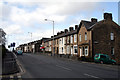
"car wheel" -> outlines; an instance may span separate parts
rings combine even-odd
[[[103,61],[100,61],[101,64],[103,64]]]

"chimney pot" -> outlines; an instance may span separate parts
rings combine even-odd
[[[50,37],[53,38],[53,36]]]
[[[73,29],[73,27],[69,27],[69,31],[72,31]]]
[[[104,13],[104,19],[108,20],[112,20],[112,13]]]
[[[69,31],[66,29],[65,28],[64,33],[67,33]]]
[[[91,18],[91,22],[97,22],[97,19],[95,18]]]
[[[61,33],[59,32],[56,34],[59,35]]]
[[[78,27],[78,25],[75,25],[75,29],[79,28]]]

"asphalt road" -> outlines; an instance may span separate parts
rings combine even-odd
[[[22,74],[22,78],[93,78],[97,79],[110,78],[118,78],[118,67],[116,66],[100,64],[89,63],[78,61],[74,61],[69,59],[65,59],[54,57],[42,55],[32,54],[23,54],[23,56],[19,55],[18,58],[19,63],[22,65],[22,70],[25,72]]]

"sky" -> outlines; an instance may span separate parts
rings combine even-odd
[[[75,25],[79,25],[79,24],[81,20],[85,20],[90,21],[92,17],[93,18],[97,18],[99,20],[97,21],[103,20],[103,13],[108,12],[108,13],[112,13],[113,18],[113,22],[114,20],[118,25],[118,1],[120,0],[108,0],[110,1],[106,0],[106,2],[102,0],[82,0],[84,1],[76,0],[35,0],[37,1],[33,0],[1,0],[0,3],[0,28],[2,28],[6,33],[6,37],[7,41],[6,45],[8,45],[13,42],[17,43],[16,44],[16,47],[21,44],[28,43],[28,42],[38,40],[42,38],[43,37],[50,38],[53,34],[53,24],[51,20],[53,20],[55,23],[54,28],[55,34],[56,36],[57,32],[64,31],[64,29],[69,29],[69,27],[74,27]],[[45,19],[48,19],[48,21],[45,21]],[[31,32],[32,34],[32,39],[31,36]]]

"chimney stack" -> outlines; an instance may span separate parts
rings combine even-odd
[[[104,13],[104,19],[108,20],[112,20],[112,13]]]
[[[75,25],[75,31],[78,27],[78,25]]]
[[[55,38],[57,35],[54,35]]]
[[[73,29],[73,27],[69,27],[69,31],[72,31]]]
[[[59,32],[56,34],[59,35],[61,33]]]
[[[95,18],[91,18],[91,22],[97,22],[97,19]]]
[[[65,32],[61,31],[60,34],[61,32],[61,34]]]
[[[66,29],[65,28],[64,33],[67,33],[68,31],[68,29]]]
[[[53,36],[50,37],[53,38]]]

